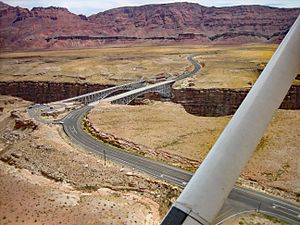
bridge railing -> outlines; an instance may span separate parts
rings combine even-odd
[[[80,102],[84,104],[88,104],[92,102],[100,100],[113,93],[117,91],[124,90],[131,90],[145,86],[144,81],[142,80],[140,81],[134,82],[126,84],[113,87],[102,90],[96,91],[78,96],[66,99],[61,101],[62,102],[70,102],[75,101]]]
[[[170,81],[166,81],[144,87],[137,89],[118,95],[105,99],[106,102],[110,102],[113,104],[128,104],[137,97],[142,95],[148,93],[154,92],[159,93],[164,97],[172,97],[171,94],[171,87],[175,81],[176,80],[168,80]]]

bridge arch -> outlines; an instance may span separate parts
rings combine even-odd
[[[135,82],[123,85],[113,87],[103,90],[93,92],[67,99],[63,100],[63,102],[68,102],[75,101],[80,102],[86,105],[90,103],[98,101],[118,91],[128,91],[145,86],[144,81],[138,81],[140,82]]]
[[[171,98],[172,96],[172,84],[174,83],[168,83],[163,85],[154,87],[149,89],[145,89],[144,91],[141,91],[126,95],[121,95],[115,99],[111,100],[111,103],[114,104],[122,104],[126,105],[133,101],[134,99],[147,93],[156,93],[160,94],[160,96],[167,98]]]

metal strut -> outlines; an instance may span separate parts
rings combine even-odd
[[[297,73],[300,69],[300,16],[299,16],[278,48],[255,84],[211,150],[168,213],[163,220],[161,225],[189,225],[212,224],[214,220],[233,187],[237,179],[253,153],[270,121],[286,95]]]

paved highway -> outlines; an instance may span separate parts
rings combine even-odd
[[[56,121],[55,123],[62,123],[64,130],[73,142],[85,149],[91,152],[101,155],[105,155],[107,158],[120,163],[137,169],[163,180],[170,182],[179,186],[184,187],[190,179],[192,175],[192,173],[158,162],[131,154],[97,140],[89,135],[82,129],[81,122],[83,117],[93,106],[83,106],[85,107],[72,112],[60,121]],[[229,217],[243,212],[252,211],[258,211],[279,217],[293,224],[300,224],[300,206],[288,202],[259,192],[239,187],[235,187],[231,192],[228,198],[220,212],[215,223],[219,223]],[[199,71],[201,67],[196,60],[192,58],[197,55],[193,55],[187,58],[194,66],[194,70],[189,73],[185,73],[175,80],[186,78],[193,75]],[[28,111],[32,117],[40,120],[38,105],[32,109]]]
[[[198,62],[198,61],[193,58],[200,55],[201,54],[193,54],[187,57],[187,59],[191,62],[194,67],[193,71],[189,72],[186,72],[176,78],[175,80],[181,80],[194,75],[199,71],[200,71],[201,67],[201,66]]]
[[[83,148],[100,155],[106,155],[107,158],[145,172],[151,175],[182,187],[184,187],[190,179],[192,175],[190,172],[180,169],[152,160],[130,154],[115,147],[106,144],[95,139],[85,132],[82,128],[81,122],[83,117],[92,107],[90,105],[73,112],[62,120],[64,129],[69,138],[74,142]],[[292,204],[286,201],[252,190],[238,187],[235,187],[232,191],[217,218],[216,223],[221,221],[231,216],[242,212],[251,211],[259,211],[274,215],[294,224],[300,224],[300,206]]]

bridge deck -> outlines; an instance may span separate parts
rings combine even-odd
[[[119,88],[128,86],[136,84],[142,83],[145,81],[135,81],[137,82],[128,83],[117,86],[112,87],[96,91],[81,95],[66,99],[65,99],[60,102],[66,102],[75,101],[82,98],[97,94],[104,92],[111,91],[109,90],[119,89]]]
[[[139,93],[149,90],[154,89],[161,86],[173,83],[176,81],[174,80],[167,80],[169,81],[160,82],[156,84],[150,85],[143,87],[132,90],[124,93],[107,98],[103,99],[99,101],[93,102],[88,105],[93,106],[94,106],[100,102],[110,102],[127,97],[138,94]]]

